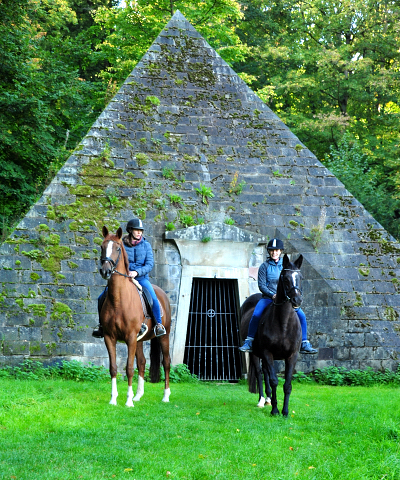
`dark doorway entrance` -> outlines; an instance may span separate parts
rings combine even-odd
[[[203,380],[214,380],[237,381],[241,376],[241,356],[238,349],[239,343],[239,311],[237,303],[238,294],[237,280],[227,279],[215,279],[193,278],[184,360],[190,371]]]

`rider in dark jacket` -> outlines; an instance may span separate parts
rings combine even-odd
[[[268,244],[267,249],[270,256],[267,259],[260,267],[258,273],[258,286],[262,294],[262,298],[258,302],[255,308],[251,319],[249,323],[248,331],[248,335],[243,345],[238,349],[244,352],[252,352],[252,343],[256,334],[259,322],[264,311],[273,301],[276,296],[278,282],[282,267],[282,261],[280,255],[284,247],[283,242],[279,239],[271,239]],[[296,311],[298,315],[302,329],[302,341],[300,353],[314,354],[318,351],[313,348],[307,338],[307,326],[306,317],[302,309],[298,308]]]

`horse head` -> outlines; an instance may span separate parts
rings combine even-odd
[[[122,235],[122,229],[123,228],[119,227],[115,235],[110,234],[106,226],[103,226],[102,232],[103,234],[104,240],[101,246],[101,250],[100,267],[99,271],[101,275],[104,279],[109,280],[112,274],[115,272],[122,253],[124,256],[124,261],[126,255],[125,250],[121,241]]]
[[[301,305],[303,300],[302,296],[301,285],[302,273],[301,275],[300,269],[303,260],[303,256],[301,254],[298,258],[294,263],[290,262],[289,257],[285,254],[283,258],[283,267],[280,276],[278,287],[279,289],[279,283],[283,292],[279,292],[284,295],[285,299],[291,302],[293,308],[299,308]]]

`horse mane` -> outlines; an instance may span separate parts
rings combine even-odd
[[[124,262],[127,274],[129,271],[129,261],[127,253],[125,248],[123,242],[121,242],[122,252],[124,260]]]

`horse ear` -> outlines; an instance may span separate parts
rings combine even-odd
[[[300,253],[300,256],[298,258],[294,263],[298,269],[300,269],[303,261],[303,257]]]
[[[290,262],[290,261],[286,253],[285,252],[283,259],[283,268],[286,268]]]
[[[123,238],[122,237],[123,232],[121,227],[119,227],[116,233],[119,239]]]
[[[109,232],[106,226],[104,225],[102,229],[102,233],[104,238],[108,236]]]

